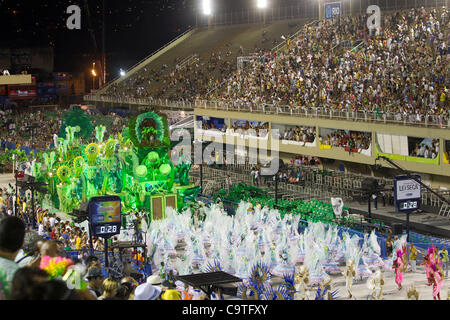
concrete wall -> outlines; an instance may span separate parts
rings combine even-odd
[[[329,128],[362,131],[372,133],[372,142],[376,141],[375,137],[377,132],[396,135],[404,135],[416,137],[425,137],[440,138],[442,141],[450,139],[450,130],[446,129],[381,124],[377,123],[357,122],[340,120],[309,118],[302,118],[293,116],[255,113],[241,112],[232,112],[219,110],[203,109],[195,109],[195,115],[229,119],[236,119],[275,123],[282,123],[301,126],[313,126],[317,128],[317,132],[320,132],[320,128]],[[333,148],[330,150],[321,149],[319,145],[315,147],[304,147],[293,145],[284,145],[279,143],[279,151],[284,154],[316,156],[322,158],[336,160],[329,165],[337,169],[341,163],[345,166],[355,168],[362,173],[374,175],[383,175],[390,172],[393,167],[385,161],[379,161],[378,163],[383,169],[376,173],[375,166],[377,158],[373,142],[372,156],[368,156],[360,154],[350,154],[342,148]],[[442,162],[443,143],[441,143],[440,153],[440,164],[437,165],[407,161],[394,161],[399,165],[406,170],[414,172],[431,175],[423,177],[433,186],[450,186],[450,165]],[[226,136],[227,143],[249,145],[249,140],[240,143],[237,138]],[[269,139],[267,146],[270,150],[275,142]],[[204,137],[204,141],[213,141],[212,137]]]

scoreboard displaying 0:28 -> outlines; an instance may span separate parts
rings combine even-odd
[[[121,228],[121,201],[120,197],[112,196],[107,196],[105,197],[95,197],[90,200],[89,205],[89,215],[90,227],[93,236],[105,238],[109,238],[116,235],[120,234]]]

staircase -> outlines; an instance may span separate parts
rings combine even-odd
[[[450,218],[450,205],[446,203],[443,203],[439,212],[439,216],[445,217],[446,218]]]

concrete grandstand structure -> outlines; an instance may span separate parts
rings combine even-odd
[[[224,84],[237,69],[237,57],[251,56],[256,44],[259,49],[286,53],[288,41],[294,41],[305,25],[313,26],[321,23],[316,18],[276,21],[269,24],[218,26],[190,30],[130,70],[127,75],[114,81],[94,95],[86,96],[85,99],[101,107],[119,106],[128,108],[194,110],[197,122],[205,118],[218,118],[225,126],[224,132],[216,132],[211,135],[200,127],[195,126],[195,139],[206,141],[214,141],[218,137],[227,144],[250,146],[255,137],[244,135],[240,137],[225,131],[233,126],[234,121],[252,121],[268,124],[268,134],[265,138],[269,150],[275,145],[279,146],[280,157],[287,161],[298,155],[312,156],[327,159],[320,164],[325,168],[332,169],[344,168],[345,171],[365,174],[369,176],[387,175],[393,178],[398,172],[387,162],[376,162],[377,156],[385,156],[395,161],[406,170],[422,174],[425,182],[434,188],[449,188],[450,164],[448,156],[450,145],[449,117],[445,114],[441,116],[426,116],[419,120],[406,117],[398,117],[393,113],[374,112],[370,110],[356,110],[352,111],[304,106],[297,108],[287,105],[276,105],[265,103],[256,106],[246,103],[231,103],[216,99],[211,99],[214,93],[226,92]],[[162,80],[177,69],[208,60],[212,54],[219,51],[232,53],[222,57],[232,66],[224,73],[217,69],[209,72],[202,70],[203,66],[183,71],[187,77],[201,70],[211,81],[205,90],[179,98],[173,99],[173,92],[183,92],[182,84],[177,83],[170,85]],[[367,134],[370,138],[370,147],[364,150],[347,147],[338,147],[327,144],[324,140],[326,136],[339,130],[349,133],[358,132]],[[283,141],[274,136],[274,129],[282,126],[313,127],[317,131],[316,141],[310,145]],[[365,46],[365,42],[352,38],[349,45],[345,40],[333,47],[334,55],[341,56]],[[428,144],[437,145],[436,154],[427,158],[416,156],[413,152],[414,145]],[[419,7],[425,4],[416,2],[405,3],[406,7]],[[157,80],[148,73],[150,69],[159,69]],[[136,90],[143,81],[149,81],[145,90]],[[123,90],[114,90],[121,85]],[[385,170],[378,170],[380,164]],[[251,68],[243,72],[252,72]]]

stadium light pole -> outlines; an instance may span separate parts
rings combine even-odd
[[[208,19],[208,27],[209,27],[211,20],[212,14],[212,10],[211,1],[213,0],[203,0],[203,13]]]
[[[93,67],[91,71],[92,77],[92,89],[95,90],[95,79],[97,75],[95,67],[95,62],[93,62]]]
[[[263,11],[263,15],[264,25],[266,24],[266,17],[268,4],[268,0],[258,0],[257,3],[257,7]]]

